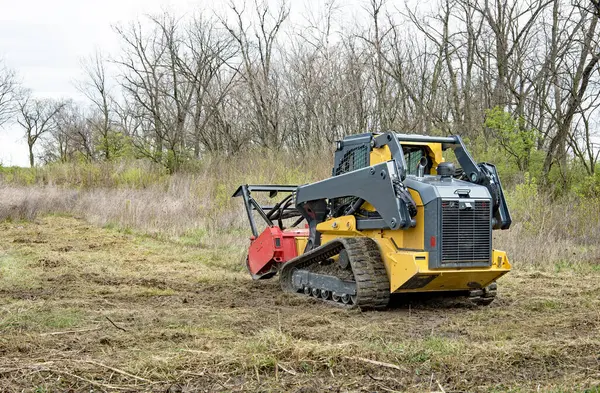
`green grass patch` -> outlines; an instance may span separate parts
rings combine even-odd
[[[558,273],[569,271],[575,271],[576,269],[576,265],[567,261],[559,261],[555,263],[554,268],[555,272]]]
[[[559,309],[560,305],[557,301],[549,299],[536,299],[531,301],[524,306],[529,310],[539,312],[545,312]]]
[[[144,297],[166,296],[172,296],[176,294],[174,290],[169,288],[165,289],[153,288],[148,287],[144,287],[144,288],[136,292],[137,296]]]
[[[190,246],[207,247],[203,244],[208,233],[205,229],[201,228],[191,230],[187,231],[184,235],[177,237],[173,240],[178,243],[186,246]]]
[[[27,265],[31,258],[27,258],[19,253],[0,253],[0,288],[32,288],[38,285],[38,279],[35,274]]]
[[[26,309],[19,308],[11,312],[7,312],[0,320],[0,330],[9,329],[40,331],[71,328],[77,326],[83,321],[85,316],[81,310],[68,308],[60,309],[43,310],[38,308]]]
[[[445,357],[452,356],[461,352],[462,343],[456,340],[444,337],[436,336],[430,336],[424,339],[414,341],[407,346],[405,351],[401,357],[408,363],[424,363],[428,361],[438,361]]]

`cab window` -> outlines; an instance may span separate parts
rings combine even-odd
[[[404,156],[407,167],[407,174],[412,175],[417,175],[418,168],[421,158],[426,154],[425,150],[421,147],[403,147]],[[425,169],[425,174],[430,174],[431,163],[428,156],[428,164]]]

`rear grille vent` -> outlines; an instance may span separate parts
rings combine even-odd
[[[464,208],[464,201],[454,200],[442,200],[442,240],[441,244],[442,264],[482,264],[491,262],[491,215],[490,211],[491,203],[487,201],[477,201],[471,202],[472,208]]]

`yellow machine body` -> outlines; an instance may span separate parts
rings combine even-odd
[[[416,226],[408,229],[400,230],[383,229],[373,230],[356,230],[356,218],[351,215],[332,218],[317,225],[317,231],[321,233],[321,240],[323,244],[340,237],[368,237],[376,241],[380,247],[382,259],[385,265],[390,284],[390,292],[397,293],[439,291],[459,291],[485,287],[512,269],[505,252],[498,250],[492,250],[492,261],[491,266],[481,267],[429,268],[429,253],[425,251],[424,238],[425,224],[423,203],[417,190],[408,189],[417,205]],[[428,158],[433,163],[432,174],[435,174],[434,169],[440,163],[444,161],[441,143],[419,143],[403,142],[403,145],[416,145],[427,148]],[[388,146],[380,148],[374,148],[370,154],[370,161],[372,165],[390,160],[391,155]],[[298,255],[302,254],[306,245],[306,238],[299,236],[296,240]],[[366,203],[361,208],[368,210],[374,210],[370,204]]]

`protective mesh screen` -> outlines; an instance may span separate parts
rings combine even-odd
[[[368,157],[369,151],[367,145],[362,145],[351,149],[344,153],[344,155],[339,164],[335,169],[335,176],[352,171],[358,169],[366,167],[368,164]]]
[[[344,155],[339,164],[335,169],[335,176],[363,168],[368,166],[369,160],[369,147],[366,145],[361,145],[348,150]],[[355,198],[353,197],[343,197],[331,200],[332,204],[333,213],[336,217],[342,214],[342,207],[347,205],[353,202]]]

